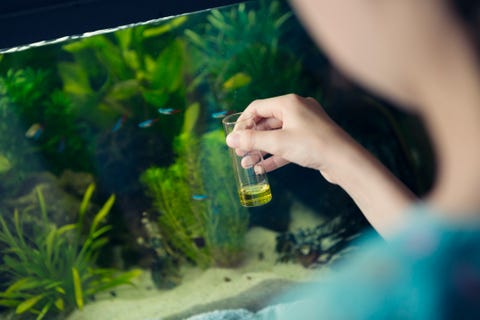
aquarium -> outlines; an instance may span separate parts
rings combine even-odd
[[[240,204],[231,162],[222,125],[222,117],[241,111],[253,100],[291,93],[313,97],[320,101],[330,115],[383,162],[417,194],[425,193],[431,185],[432,169],[428,140],[416,118],[394,110],[389,104],[353,85],[334,68],[308,36],[285,1],[258,0],[120,26],[2,50],[0,55],[0,311],[6,319],[183,319],[202,312],[225,308],[244,308],[256,310],[268,304],[269,299],[298,282],[308,282],[313,276],[335,267],[335,263],[354,250],[349,243],[370,227],[354,203],[340,188],[325,181],[319,172],[291,164],[268,174],[272,199],[265,205],[248,208]]]

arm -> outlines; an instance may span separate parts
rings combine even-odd
[[[304,98],[294,95],[286,95],[279,97],[254,101],[245,109],[244,113],[253,113],[257,123],[257,131],[249,130],[238,130],[227,136],[227,144],[241,152],[256,149],[273,155],[265,160],[264,165],[267,171],[271,171],[289,162],[293,162],[303,166],[319,170],[327,180],[342,187],[352,198],[372,225],[383,236],[388,238],[402,222],[402,211],[415,200],[415,196],[375,158],[365,149],[351,138],[348,134],[332,121],[317,102],[311,98]]]
[[[377,159],[370,153],[348,136],[348,141],[344,141],[347,145],[339,148],[336,152],[336,165],[332,168],[332,172],[325,173],[324,175],[328,180],[337,184],[345,190],[355,202],[372,226],[385,238],[393,236],[402,225],[404,218],[403,214],[406,208],[413,203],[416,199],[415,195],[400,181]]]

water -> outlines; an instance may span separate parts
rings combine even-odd
[[[263,207],[247,208],[240,205],[221,122],[222,116],[243,110],[252,100],[294,92],[321,100],[329,112],[411,186],[429,180],[420,174],[430,171],[413,130],[400,130],[407,124],[403,115],[394,114],[380,102],[365,100],[366,94],[333,79],[331,66],[305,33],[283,1],[258,1],[96,32],[9,50],[0,55],[0,232],[0,293],[0,312],[36,316],[40,311],[47,318],[92,319],[183,319],[186,315],[223,307],[219,301],[255,287],[256,293],[268,297],[267,288],[283,288],[280,280],[254,287],[271,278],[298,280],[309,274],[303,254],[295,249],[287,232],[296,233],[320,225],[315,231],[316,245],[336,228],[323,228],[322,222],[334,220],[345,239],[366,227],[366,222],[347,195],[325,181],[317,171],[290,165],[269,174],[270,188],[262,186],[241,194],[246,206],[262,203]],[[403,146],[408,146],[418,154],[414,163]],[[235,306],[248,307],[248,301],[237,298]],[[276,261],[279,256],[291,264],[283,266]],[[301,230],[288,230],[292,224],[301,225]],[[134,282],[136,287],[119,285]],[[139,310],[131,318],[131,309]]]

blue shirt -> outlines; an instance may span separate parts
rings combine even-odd
[[[344,259],[341,265],[335,266],[333,273],[328,277],[323,276],[311,285],[292,290],[284,296],[272,301],[272,305],[256,313],[239,310],[222,311],[212,318],[210,313],[203,318],[197,316],[192,319],[218,320],[222,319],[245,320],[373,319],[480,319],[480,221],[476,219],[455,223],[444,220],[430,211],[425,205],[420,204],[412,207],[407,214],[409,220],[403,231],[390,241],[386,242],[371,233],[357,242],[359,249],[348,259]],[[279,303],[286,300],[295,302]]]

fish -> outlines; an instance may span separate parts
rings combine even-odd
[[[9,159],[2,155],[0,155],[0,174],[3,173],[8,172],[12,167],[11,163],[10,163]]]
[[[170,115],[180,112],[180,110],[179,109],[167,108],[159,108],[158,111],[160,114],[169,115]]]
[[[192,199],[197,201],[201,201],[207,199],[208,197],[207,195],[199,194],[194,194],[193,196],[192,194]]]
[[[154,119],[149,119],[142,122],[138,124],[138,127],[143,128],[147,128],[152,126],[155,122],[159,120],[160,119],[156,118]]]
[[[26,130],[25,137],[35,139],[33,140],[38,140],[42,134],[44,129],[42,125],[38,123],[34,123],[27,131]]]
[[[227,115],[232,113],[232,111],[224,110],[221,111],[213,112],[211,115],[212,118],[216,119],[220,119],[226,116]]]
[[[111,131],[112,133],[117,131],[122,127],[125,122],[127,118],[127,117],[128,116],[124,115],[120,118],[119,118],[113,127]]]

